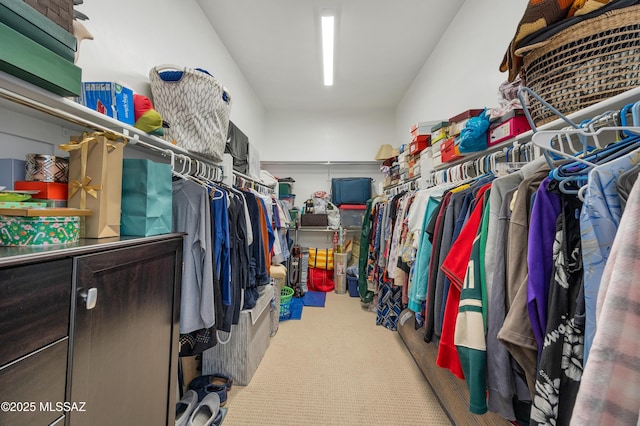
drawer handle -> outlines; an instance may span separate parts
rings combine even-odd
[[[87,290],[82,289],[79,294],[82,300],[86,305],[86,309],[89,310],[93,309],[96,305],[97,301],[98,289],[96,288],[92,288],[87,291]]]

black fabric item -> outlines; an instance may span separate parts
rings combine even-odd
[[[583,371],[585,316],[585,309],[579,213],[583,204],[572,196],[564,196],[563,214],[558,217],[556,228],[556,238],[554,244],[554,271],[548,298],[548,313],[546,333],[542,350],[538,364],[534,403],[532,407],[530,425],[556,424],[561,425],[569,424],[577,395]]]
[[[434,310],[437,278],[437,268],[439,268],[440,250],[443,237],[444,223],[444,217],[452,196],[452,192],[447,192],[431,218],[426,231],[430,241],[433,240],[433,245],[429,267],[429,271],[427,287],[427,295],[425,313],[425,326],[424,339],[427,343],[431,341],[433,337],[435,320]],[[426,237],[423,234],[422,238]]]
[[[181,334],[179,340],[180,345],[179,356],[180,357],[199,355],[204,351],[213,347],[218,343],[217,340],[216,329],[215,326],[208,329],[203,329],[187,334]]]
[[[241,173],[246,174],[248,170],[248,163],[249,141],[248,137],[233,123],[230,121],[229,123],[227,141],[225,148],[225,153],[231,154],[233,161],[233,169]]]

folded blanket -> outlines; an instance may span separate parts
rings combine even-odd
[[[500,66],[500,72],[509,72],[508,81],[513,81],[519,73],[522,63],[522,57],[515,55],[521,41],[528,36],[554,24],[560,21],[571,17],[575,15],[583,15],[594,11],[613,0],[529,0],[523,16],[517,27],[516,33],[507,50]]]

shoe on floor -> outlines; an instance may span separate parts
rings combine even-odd
[[[223,407],[226,405],[227,397],[227,388],[226,386],[222,386],[214,385],[210,384],[212,385],[207,385],[203,390],[205,394],[205,395],[211,393],[215,393],[219,396],[220,406]]]
[[[202,401],[197,406],[190,416],[187,426],[212,426],[220,411],[220,401],[217,393],[213,392],[206,395]]]
[[[208,393],[215,392],[219,395],[221,407],[226,404],[227,397],[227,393],[231,385],[232,380],[226,376],[215,374],[217,375],[205,375],[194,378],[189,384],[189,388],[197,392],[199,401],[201,401]],[[224,383],[219,385],[218,383]]]
[[[198,394],[193,390],[188,390],[183,396],[181,400],[176,403],[176,411],[175,426],[186,426],[193,411],[196,407],[198,403]]]

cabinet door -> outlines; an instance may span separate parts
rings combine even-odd
[[[70,402],[86,402],[86,412],[69,412],[70,425],[132,425],[136,426],[174,424],[179,322],[179,298],[182,257],[182,238],[174,238],[166,241],[141,245],[75,258],[74,302],[71,370],[70,379]],[[81,293],[93,289],[97,291],[94,307],[88,306]]]

